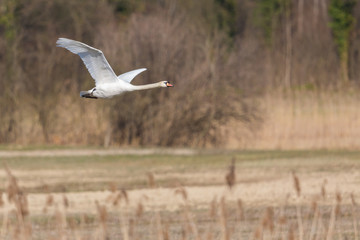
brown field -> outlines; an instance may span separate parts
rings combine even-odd
[[[228,151],[164,150],[152,149],[136,150],[88,150],[62,150],[0,151],[0,158],[11,170],[11,176],[5,170],[0,173],[2,188],[5,192],[3,196],[1,229],[2,238],[15,239],[254,239],[354,239],[357,234],[358,207],[355,201],[360,195],[359,185],[360,181],[360,153],[345,151],[255,151],[233,152]],[[16,200],[26,196],[27,201],[8,200],[9,195],[16,187],[8,188],[12,176],[16,176],[17,182],[10,185],[20,185],[20,193],[15,193]],[[234,184],[230,190],[224,176],[229,175],[229,166],[232,158],[236,158],[234,173]],[[299,180],[298,189],[294,184],[294,178]],[[130,152],[137,151],[137,155]]]

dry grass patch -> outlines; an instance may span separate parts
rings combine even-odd
[[[360,113],[358,110],[360,106],[360,99],[358,95],[350,91],[342,92],[315,92],[299,91],[290,96],[285,96],[281,93],[264,96],[260,101],[265,112],[265,121],[261,129],[257,134],[254,141],[245,147],[261,149],[360,149],[360,142],[359,138],[360,132],[359,124],[360,120]]]
[[[321,158],[318,152],[315,158],[282,159],[278,157],[245,161],[241,155],[232,159],[225,155],[221,168],[217,170],[220,185],[201,186],[196,185],[197,181],[184,185],[176,181],[169,187],[162,187],[163,183],[158,181],[161,174],[143,169],[143,177],[146,188],[130,189],[123,188],[119,180],[107,185],[105,191],[53,193],[50,188],[48,193],[27,193],[22,187],[22,179],[18,180],[10,169],[6,168],[6,178],[5,193],[1,198],[0,234],[2,239],[168,239],[314,239],[356,239],[358,234],[358,209],[357,198],[360,194],[358,187],[360,179],[356,170],[357,162],[353,160],[357,155],[353,153],[334,155]],[[249,170],[258,181],[244,181]],[[211,170],[200,157],[205,169]],[[293,155],[285,152],[283,156]],[[276,167],[268,168],[275,163]],[[201,172],[197,177],[201,179]]]

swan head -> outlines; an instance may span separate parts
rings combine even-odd
[[[161,81],[163,82],[159,82],[161,83],[161,87],[173,87],[173,85],[168,81]]]

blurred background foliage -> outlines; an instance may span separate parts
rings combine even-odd
[[[230,137],[237,147],[246,147],[247,139],[257,139],[260,131],[267,128],[272,109],[266,107],[268,96],[280,97],[293,106],[296,97],[310,92],[321,105],[325,93],[347,93],[359,88],[359,27],[357,23],[360,13],[359,4],[354,0],[197,0],[104,0],[100,1],[64,0],[0,0],[0,90],[0,144],[43,144],[83,145],[186,146],[199,147],[228,146]],[[56,48],[55,43],[58,37],[65,37],[84,42],[102,50],[117,74],[143,67],[149,69],[134,80],[134,84],[143,84],[167,79],[176,86],[172,89],[162,89],[126,94],[110,100],[79,99],[78,92],[93,86],[93,81],[79,58],[62,49]],[[294,108],[289,114],[294,117]]]

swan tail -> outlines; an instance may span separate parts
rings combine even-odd
[[[80,93],[80,97],[86,98],[90,98],[97,99],[97,97],[94,97],[91,93],[90,91],[81,91]]]

